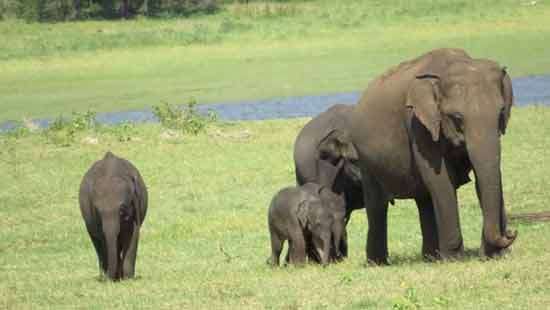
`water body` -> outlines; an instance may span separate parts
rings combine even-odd
[[[325,110],[332,105],[337,103],[352,104],[356,103],[359,99],[361,92],[356,90],[355,92],[335,93],[323,95],[277,98],[265,100],[257,100],[234,102],[224,102],[198,105],[197,108],[200,113],[215,112],[221,120],[235,121],[244,120],[256,120],[279,119],[314,116]],[[516,106],[522,106],[537,104],[550,106],[550,75],[540,75],[538,76],[526,76],[513,79],[513,87]],[[114,125],[126,122],[159,122],[149,108],[138,111],[130,111],[98,113],[96,119],[100,124]],[[0,132],[13,129],[19,123],[11,121],[0,124]],[[41,128],[46,128],[53,119],[35,119],[34,123]]]

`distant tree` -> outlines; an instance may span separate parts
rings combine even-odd
[[[112,0],[101,0],[102,14],[104,18],[113,18],[115,14],[114,13],[114,8],[115,7],[114,2],[116,1]]]
[[[245,0],[137,0],[0,0],[0,19],[10,16],[14,16],[29,21],[37,21],[41,22],[54,21],[60,21],[72,19],[103,18],[107,19],[118,18],[129,18],[133,15],[138,14],[149,16],[181,15],[185,16],[197,13],[213,13],[218,9],[220,3],[229,3],[235,1],[249,1]]]
[[[81,0],[74,0],[73,4],[74,10],[73,19],[80,19],[81,15]]]

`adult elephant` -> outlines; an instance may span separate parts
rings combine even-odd
[[[511,79],[503,67],[491,60],[471,58],[465,51],[458,49],[436,49],[412,60],[404,62],[391,69],[371,82],[351,115],[351,130],[353,142],[357,149],[368,218],[367,258],[370,262],[387,265],[387,206],[390,199],[415,199],[419,213],[423,241],[422,252],[425,257],[444,258],[460,256],[463,252],[463,241],[460,228],[456,189],[470,181],[468,174],[473,169],[476,181],[476,188],[483,215],[482,241],[480,251],[483,256],[491,257],[499,254],[513,243],[518,233],[508,230],[502,191],[500,136],[505,133],[513,102]]]
[[[339,195],[343,195],[346,203],[346,225],[352,211],[364,207],[360,170],[356,164],[357,158],[357,152],[351,140],[349,129],[349,123],[350,113],[354,110],[352,105],[336,104],[309,121],[298,134],[294,146],[294,159],[297,185],[303,185],[307,183],[314,183],[324,185]],[[344,236],[340,250],[343,255],[347,257],[347,237]]]

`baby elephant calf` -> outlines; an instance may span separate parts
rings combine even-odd
[[[147,207],[147,190],[141,176],[136,168],[128,161],[118,157],[108,151],[102,159],[94,163],[84,176],[80,186],[79,198],[80,208],[86,227],[95,249],[98,257],[100,272],[112,280],[116,280],[133,277],[134,275],[140,228],[145,218]]]
[[[307,256],[325,266],[332,259],[340,259],[339,246],[345,233],[345,202],[343,198],[334,193],[328,188],[312,183],[308,183],[298,187],[287,187],[278,192],[274,197],[269,208],[268,223],[271,239],[272,255],[269,262],[274,266],[278,266],[284,240],[288,240],[288,250],[287,261],[292,264],[304,264]]]

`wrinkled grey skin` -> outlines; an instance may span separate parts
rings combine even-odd
[[[294,160],[297,185],[302,185],[310,182],[319,184],[329,187],[336,193],[346,195],[346,208],[350,211],[356,209],[364,208],[360,172],[356,162],[358,158],[357,152],[351,140],[351,136],[348,128],[350,112],[353,110],[353,106],[340,104],[336,104],[309,121],[298,134],[294,144]],[[343,163],[338,170],[334,171],[342,159]]]
[[[107,151],[104,158],[94,163],[84,176],[80,186],[79,199],[81,213],[98,257],[100,273],[110,279],[115,281],[134,277],[139,237],[139,231],[146,215],[147,207],[147,190],[142,178],[137,169],[128,161],[118,157]]]
[[[287,262],[296,265],[304,264],[308,256],[313,261],[326,265],[332,260],[336,260],[342,256],[339,252],[340,243],[345,230],[345,203],[343,197],[336,195],[326,187],[311,183],[298,187],[287,187],[278,192],[271,201],[268,214],[268,224],[271,240],[272,253],[269,263],[274,266],[278,266],[284,241],[288,239],[288,249]]]
[[[298,134],[294,144],[294,160],[297,185],[301,185],[311,182],[326,186],[336,193],[344,195],[346,202],[346,224],[353,210],[364,208],[360,170],[356,163],[357,159],[357,152],[351,140],[349,129],[349,119],[353,106],[341,104],[336,104],[309,121]],[[347,237],[345,235],[340,252],[347,257]],[[339,169],[335,168],[342,162]]]
[[[436,258],[450,258],[462,256],[464,249],[458,213],[457,189],[470,181],[469,172],[474,171],[477,192],[483,217],[481,255],[491,257],[499,255],[514,242],[517,233],[507,229],[507,220],[502,192],[501,165],[501,136],[505,133],[513,102],[511,79],[503,67],[491,60],[471,58],[465,51],[458,49],[437,49],[392,68],[371,82],[351,115],[352,140],[358,151],[368,222],[367,257],[370,262],[387,265],[387,206],[390,199],[415,199],[419,212],[423,241],[422,252],[425,257]]]

